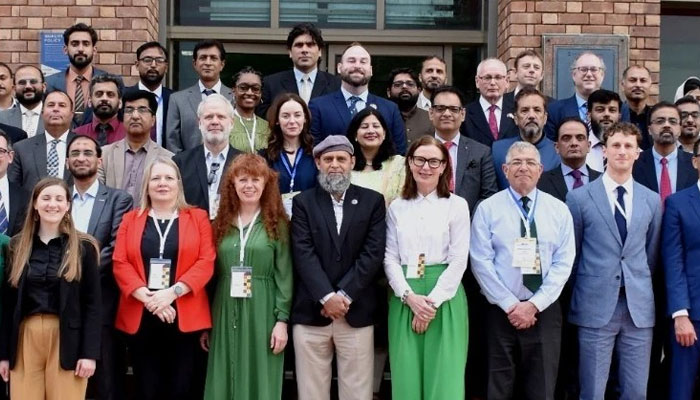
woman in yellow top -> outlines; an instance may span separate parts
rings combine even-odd
[[[257,116],[254,112],[261,100],[262,84],[262,74],[253,68],[248,66],[236,73],[233,78],[234,82],[233,93],[234,91],[234,119],[230,137],[230,142],[231,146],[243,152],[255,154],[260,150],[266,148],[270,131],[269,126],[267,121]]]

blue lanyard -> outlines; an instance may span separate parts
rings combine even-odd
[[[303,154],[303,149],[300,147],[297,152],[295,159],[294,165],[295,166],[291,167],[287,158],[285,154],[281,155],[282,162],[286,170],[290,176],[290,192],[293,192],[294,183],[298,165]]]
[[[522,202],[518,201],[511,187],[508,188],[509,193],[514,202],[518,207],[520,212],[520,216],[523,221],[523,223],[528,222],[525,225],[528,237],[529,235],[530,226],[534,218],[534,213],[537,203],[538,193],[537,189],[535,193],[535,198],[533,202],[533,206],[530,209],[529,213],[527,213],[522,205]]]

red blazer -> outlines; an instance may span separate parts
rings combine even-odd
[[[213,275],[215,255],[211,226],[206,211],[196,208],[187,208],[179,212],[178,225],[179,233],[177,266],[175,279],[186,284],[191,288],[191,292],[175,300],[174,305],[176,309],[179,329],[183,332],[191,332],[210,328],[212,325],[208,297],[204,287]],[[113,258],[113,270],[116,281],[120,289],[120,300],[115,323],[116,328],[129,334],[134,334],[138,331],[144,308],[143,304],[131,295],[135,290],[147,285],[141,250],[141,243],[148,215],[148,210],[139,215],[137,209],[124,214],[117,236]]]

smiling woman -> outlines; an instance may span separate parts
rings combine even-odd
[[[254,153],[266,147],[270,131],[268,122],[254,114],[255,109],[260,102],[262,90],[262,74],[251,67],[246,67],[234,75],[234,89],[235,115],[234,122],[230,137],[230,142],[233,147],[241,151],[249,153]]]

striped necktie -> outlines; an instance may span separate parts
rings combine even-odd
[[[5,206],[5,202],[2,196],[2,193],[0,193],[0,233],[4,234],[8,234],[9,222],[7,212]]]

